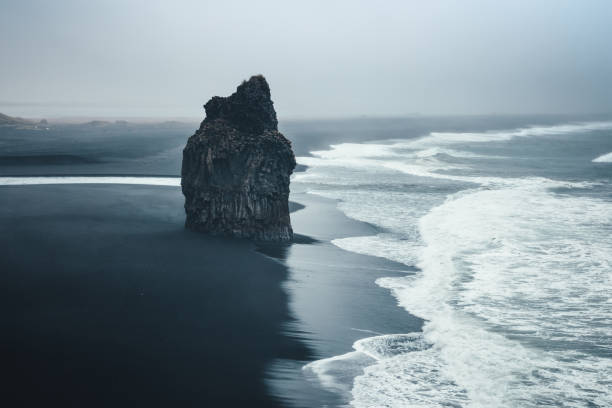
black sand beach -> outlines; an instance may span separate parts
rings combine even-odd
[[[183,199],[178,188],[160,187],[104,185],[2,186],[1,194],[3,205],[0,211],[1,280],[0,309],[3,332],[1,351],[3,385],[2,406],[278,406],[265,392],[263,375],[266,364],[274,358],[286,356],[307,358],[305,347],[288,337],[280,335],[281,324],[288,320],[287,298],[280,285],[288,273],[284,266],[255,252],[251,243],[213,238],[183,230]]]
[[[372,235],[380,231],[371,225],[348,218],[338,209],[336,201],[297,191],[290,196],[293,201],[301,204],[305,207],[291,215],[295,230],[317,241],[311,245],[294,245],[288,248],[282,259],[289,270],[288,279],[282,284],[288,294],[290,314],[295,318],[284,325],[284,333],[290,337],[298,337],[310,350],[310,356],[305,360],[296,355],[275,360],[268,373],[270,391],[289,407],[345,406],[349,397],[350,385],[345,390],[345,395],[322,388],[319,379],[304,371],[303,367],[311,361],[328,358],[353,351],[352,346],[356,340],[380,334],[420,332],[423,322],[397,306],[395,298],[389,295],[388,291],[375,284],[376,278],[412,274],[414,270],[404,265],[381,258],[357,254],[343,250],[332,244],[331,240],[344,237]]]
[[[177,187],[127,185],[32,185],[0,187],[0,244],[3,252],[0,258],[0,299],[4,337],[1,347],[2,375],[10,380],[3,384],[2,405],[13,406],[245,406],[258,407],[287,406],[306,407],[338,403],[337,395],[328,393],[305,378],[301,367],[311,361],[350,351],[353,342],[374,332],[389,333],[417,331],[422,323],[396,306],[394,299],[373,283],[377,277],[409,272],[404,265],[344,251],[331,244],[331,239],[377,233],[373,227],[349,219],[336,209],[336,202],[294,191],[291,205],[296,244],[265,248],[246,241],[215,238],[184,230],[183,196]],[[38,149],[34,148],[48,133],[27,134],[4,155],[27,156],[30,160],[5,163],[0,175],[178,175],[181,145],[153,144],[142,152],[130,137],[124,142],[120,131],[96,131],[74,142],[71,134],[58,131]],[[175,143],[186,138],[182,129],[171,128],[149,137],[145,126],[138,135],[141,141],[170,137]],[[86,157],[88,161],[51,163],[44,157],[50,155]],[[310,140],[300,137],[295,144],[298,151],[308,151]]]
[[[322,401],[337,403],[339,398],[305,379],[301,367],[310,361],[349,351],[353,341],[372,335],[372,331],[391,332],[419,330],[421,322],[397,308],[390,296],[381,296],[382,289],[373,284],[376,277],[407,273],[405,267],[385,260],[346,252],[328,242],[335,237],[373,234],[373,227],[348,219],[335,208],[335,202],[299,192],[291,205],[296,232],[303,233],[298,244],[278,248],[270,257],[257,252],[256,245],[246,241],[216,238],[184,230],[181,191],[174,187],[119,185],[47,185],[43,186],[1,186],[0,194],[6,204],[0,211],[1,276],[0,299],[4,336],[1,352],[3,377],[8,378],[2,398],[8,406],[34,406],[42,404],[69,406],[311,406]]]

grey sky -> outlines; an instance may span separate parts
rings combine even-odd
[[[227,95],[250,74],[263,73],[269,80],[279,118],[372,115],[507,113],[572,113],[612,111],[612,1],[579,0],[477,1],[233,1],[21,0],[0,0],[0,112],[28,116],[203,116],[202,104],[213,95]]]

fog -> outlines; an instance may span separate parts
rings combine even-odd
[[[25,116],[202,117],[202,104],[213,95],[226,95],[251,74],[264,73],[270,84],[279,118],[307,118],[361,116],[395,116],[419,114],[560,113],[611,112],[612,102],[612,2],[608,1],[355,1],[185,1],[66,1],[2,0],[0,18],[0,112]]]

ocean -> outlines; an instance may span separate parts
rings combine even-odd
[[[3,128],[0,170],[4,248],[2,284],[10,331],[8,354],[24,356],[4,368],[14,378],[14,395],[47,402],[60,382],[80,391],[72,397],[88,403],[102,396],[116,405],[156,389],[149,399],[182,405],[221,401],[227,406],[325,407],[612,407],[612,117],[476,116],[282,122],[281,130],[292,142],[300,167],[291,181],[292,224],[299,239],[292,245],[259,250],[276,261],[259,257],[247,243],[221,241],[185,232],[179,172],[182,146],[197,124],[124,125],[60,125],[44,131]],[[80,349],[100,351],[84,357],[72,352],[72,369],[57,377],[55,360],[47,356]],[[111,384],[95,377],[102,360],[119,394],[105,392]],[[152,350],[132,374],[133,352],[147,346]],[[96,341],[100,338],[124,338],[128,332],[130,349],[116,349],[124,342]],[[13,372],[37,372],[36,388]],[[166,335],[175,353],[164,349]],[[95,336],[81,337],[82,326]],[[43,328],[32,337],[30,327]],[[37,257],[25,256],[37,247]],[[55,343],[48,333],[59,333]]]
[[[338,201],[338,207],[347,217],[373,225],[373,234],[336,238],[331,243],[346,251],[383,258],[406,266],[406,273],[371,278],[371,284],[384,289],[379,296],[392,297],[400,311],[423,320],[422,330],[368,333],[367,318],[362,325],[360,338],[341,352],[307,363],[302,371],[322,388],[339,396],[340,404],[358,407],[519,407],[542,406],[575,407],[612,407],[612,120],[573,121],[533,125],[529,120],[501,129],[476,118],[478,131],[408,131],[396,126],[388,139],[379,134],[369,142],[362,134],[358,143],[339,143],[299,156],[297,161],[308,169],[293,176],[291,188]],[[396,319],[395,315],[379,313],[369,321]]]

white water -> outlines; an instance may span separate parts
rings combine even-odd
[[[612,163],[612,152],[605,154],[594,159],[593,158],[593,162],[602,163]]]
[[[145,177],[123,176],[38,176],[36,177],[0,177],[0,185],[32,185],[55,184],[120,184],[143,185],[172,186],[180,186],[181,180],[179,177]]]
[[[466,133],[433,132],[426,136],[415,140],[408,143],[408,146],[416,148],[420,147],[450,145],[469,142],[479,142],[502,141],[522,137],[531,137],[557,135],[585,132],[597,130],[607,130],[612,129],[612,122],[608,121],[603,121],[599,122],[593,122],[568,124],[549,126],[536,126],[504,131],[478,132],[480,133],[464,132]]]
[[[352,352],[312,363],[305,368],[319,376],[324,386],[344,394],[354,407],[468,406],[472,407],[587,406],[612,406],[612,202],[604,200],[552,192],[554,188],[598,188],[596,183],[558,181],[540,177],[515,178],[453,175],[453,169],[464,168],[445,162],[442,154],[457,157],[476,157],[459,149],[438,148],[447,145],[507,140],[518,137],[577,133],[611,128],[609,121],[592,124],[568,125],[501,132],[445,134],[435,133],[419,139],[372,145],[344,144],[325,152],[312,152],[315,157],[297,159],[311,168],[294,179],[308,184],[314,193],[342,200],[340,207],[348,216],[381,226],[389,231],[375,236],[339,239],[332,242],[345,250],[384,257],[421,268],[416,276],[379,279],[376,283],[390,290],[405,310],[426,320],[423,333],[393,334],[362,339],[354,344]],[[445,193],[448,183],[461,191]]]

